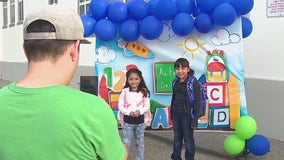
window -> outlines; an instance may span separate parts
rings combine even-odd
[[[6,28],[8,24],[8,13],[7,2],[4,2],[3,5],[3,24],[2,28]]]
[[[91,93],[91,94],[98,95],[98,77],[96,76],[80,76],[80,90],[84,92]]]
[[[49,5],[54,4],[58,4],[58,0],[48,0],[48,3]]]
[[[10,26],[9,24],[10,27],[15,25],[15,0],[10,0]]]
[[[23,6],[23,0],[18,0],[18,24],[22,24],[24,19]]]
[[[90,1],[91,0],[79,0],[79,4],[78,2],[79,6],[78,9],[79,7],[79,15],[83,15],[86,14],[88,9],[89,9]]]

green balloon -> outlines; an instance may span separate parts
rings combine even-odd
[[[254,135],[256,132],[257,128],[257,124],[255,120],[250,116],[244,116],[240,117],[236,122],[235,129],[237,135],[241,138],[245,140],[249,139],[254,136]]]
[[[226,138],[224,142],[224,148],[226,152],[232,155],[237,155],[239,154],[244,150],[245,146],[245,140],[242,139],[235,134],[234,134],[232,135],[231,135],[227,137]]]

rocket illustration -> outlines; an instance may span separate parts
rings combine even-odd
[[[124,51],[123,55],[127,57],[138,56],[144,58],[149,58],[151,59],[155,57],[154,53],[146,46],[143,44],[136,41],[134,42],[127,42],[121,39],[118,39],[118,47],[123,49]]]

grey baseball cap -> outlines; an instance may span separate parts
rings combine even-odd
[[[84,29],[81,18],[80,17],[74,10],[58,5],[51,5],[47,7],[33,12],[31,12],[26,18],[25,17],[23,34],[24,40],[34,40],[47,39],[68,40],[80,40],[82,44],[83,43],[91,43],[91,42],[85,39],[84,36]],[[37,20],[44,20],[49,22],[54,25],[56,31],[54,32],[37,32],[27,33],[27,29],[30,24]]]

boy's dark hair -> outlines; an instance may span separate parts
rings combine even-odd
[[[149,96],[147,97],[150,97],[150,92],[147,87],[145,83],[144,79],[142,75],[142,72],[138,69],[131,69],[127,71],[126,74],[126,82],[124,88],[125,88],[129,87],[130,89],[130,86],[128,82],[128,79],[131,74],[134,73],[138,75],[140,77],[141,81],[138,87],[137,92],[142,92],[143,96],[145,97]]]
[[[73,40],[66,40],[46,39],[39,39],[37,40],[25,40],[23,44],[23,47],[25,51],[26,56],[29,62],[30,61],[40,61],[45,59],[49,59],[53,62],[57,62],[58,58],[62,56],[69,45],[70,45],[75,41]],[[27,29],[27,33],[48,32],[55,32],[55,28],[50,22],[43,20],[36,20],[29,25]]]

